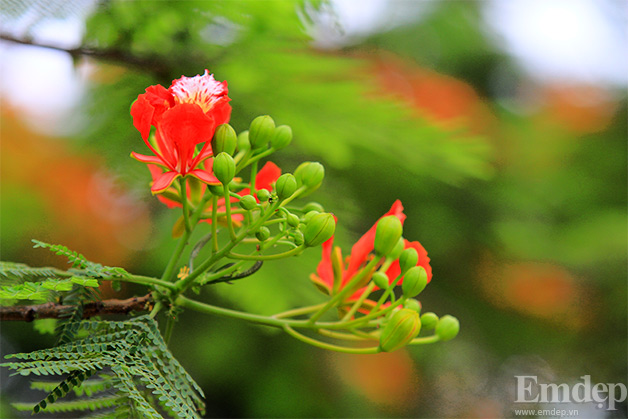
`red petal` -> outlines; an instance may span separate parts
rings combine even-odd
[[[213,105],[208,114],[212,116],[216,122],[216,125],[224,124],[229,122],[232,109],[231,105],[228,103],[231,99],[225,96],[216,101]]]
[[[151,188],[151,193],[155,194],[163,191],[170,186],[175,179],[181,175],[174,171],[168,171],[160,175],[155,179]]]
[[[204,114],[199,105],[183,103],[175,106],[164,113],[161,121],[158,126],[158,130],[162,133],[164,142],[173,145],[177,152],[179,166],[183,174],[189,168],[188,163],[191,163],[196,144],[208,141],[211,141],[215,128],[215,123],[213,119]]]
[[[322,244],[322,255],[321,260],[317,268],[318,277],[325,286],[332,290],[334,282],[333,265],[332,267],[331,256],[332,250],[334,237],[333,236]]]
[[[258,173],[256,177],[256,189],[266,189],[270,191],[272,190],[272,185],[278,178],[281,174],[281,169],[277,165],[272,162],[267,162],[264,166]]]
[[[146,98],[144,94],[138,96],[138,99],[131,105],[130,113],[133,119],[133,125],[140,133],[144,141],[148,139],[155,109]]]
[[[373,251],[377,222],[353,245],[348,267],[343,278],[343,285],[348,282],[351,277],[355,274],[362,264],[366,262],[368,254]],[[396,200],[389,211],[380,218],[391,215],[397,216],[401,221],[403,223],[406,217],[403,211],[403,206],[399,200]]]
[[[423,246],[417,241],[410,242],[405,239],[405,248],[413,248],[417,251],[418,257],[418,261],[417,266],[422,266],[426,270],[428,278],[428,282],[430,282],[432,278],[432,269],[430,265],[430,259],[427,252]]]
[[[197,169],[187,173],[197,178],[203,182],[209,184],[221,184],[221,183],[213,174],[213,173],[203,170],[199,169]]]
[[[140,154],[133,152],[132,151],[131,156],[132,157],[138,161],[149,164],[154,164],[168,168],[167,164],[161,157],[157,156],[149,156]]]

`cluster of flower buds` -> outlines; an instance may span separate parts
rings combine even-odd
[[[332,337],[345,336],[336,331],[345,329],[351,338],[379,341],[374,351],[393,351],[409,344],[449,340],[459,332],[458,320],[447,315],[439,319],[434,313],[420,314],[421,305],[416,299],[433,277],[426,250],[419,242],[403,238],[403,223],[406,217],[398,200],[352,248],[349,256],[343,258],[341,249],[333,246],[336,218],[314,202],[299,207],[292,202],[316,191],[324,181],[325,169],[319,162],[303,162],[291,173],[285,173],[269,160],[260,168],[260,162],[292,142],[292,129],[286,125],[277,126],[268,114],[254,118],[247,129],[239,133],[228,123],[231,111],[226,82],[219,83],[206,71],[204,75],[177,78],[168,89],[158,85],[147,88],[130,109],[133,121],[153,156],[131,153],[135,159],[148,164],[153,180],[151,190],[166,206],[182,208],[182,215],[172,231],[175,237],[182,236],[181,244],[164,273],[164,280],[174,280],[174,268],[193,231],[200,222],[210,223],[209,234],[196,245],[190,258],[189,271],[180,277],[170,298],[174,300],[189,288],[244,277],[257,270],[263,261],[299,255],[305,248],[322,245],[322,259],[311,279],[329,297],[326,303],[278,314],[269,323],[283,326],[287,332],[309,343],[317,342],[296,332],[291,325],[312,329]],[[211,242],[211,252],[202,263],[192,266],[202,247]],[[329,310],[340,313],[340,320],[332,323],[319,321]],[[228,237],[224,235],[218,240],[218,226],[226,226]],[[434,330],[433,336],[419,337],[421,330]],[[290,318],[308,314],[307,321]],[[234,263],[220,264],[221,259],[229,259]],[[344,347],[333,347],[339,350],[350,350]]]

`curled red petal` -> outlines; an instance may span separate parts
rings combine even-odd
[[[334,282],[334,278],[333,267],[331,259],[334,238],[333,236],[322,244],[322,255],[321,260],[317,268],[317,278],[321,281],[318,281],[331,291],[333,287]]]
[[[217,125],[225,124],[229,122],[232,109],[231,105],[228,103],[231,99],[225,96],[216,101],[209,112],[213,117]]]
[[[153,164],[165,167],[166,168],[168,167],[167,163],[159,156],[153,156],[143,155],[132,151],[131,156],[138,161],[143,162],[141,163]]]
[[[174,171],[169,171],[161,174],[156,177],[151,188],[151,192],[154,194],[162,192],[169,187],[176,178],[180,176],[180,174]]]
[[[266,189],[270,191],[272,190],[272,185],[281,175],[281,169],[277,165],[272,162],[267,162],[263,167],[258,173],[256,177],[256,189]]]

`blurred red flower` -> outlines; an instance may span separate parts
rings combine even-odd
[[[330,295],[342,290],[374,256],[373,253],[377,222],[353,245],[350,255],[343,262],[341,250],[338,246],[332,249],[334,237],[333,236],[322,245],[322,258],[317,268],[316,274],[311,274],[310,279],[324,292]],[[404,248],[413,248],[417,251],[418,257],[417,266],[421,266],[426,270],[429,282],[432,277],[432,271],[429,264],[430,260],[424,247],[417,241],[410,242],[404,238]],[[403,204],[397,199],[389,211],[380,218],[391,215],[397,216],[403,224],[406,216],[403,212]],[[399,261],[395,260],[386,271],[390,284],[401,272]],[[357,300],[367,287],[364,286],[351,295],[347,300]],[[334,259],[339,268],[334,273]],[[334,292],[334,284],[339,281],[338,289]],[[403,281],[401,277],[399,284]]]
[[[202,163],[212,155],[211,140],[217,126],[229,122],[231,111],[226,82],[218,82],[206,69],[203,76],[183,77],[173,81],[169,90],[160,85],[149,86],[133,104],[130,111],[133,118],[133,123],[154,156],[143,155],[133,152],[131,156],[141,162],[160,167],[161,172],[151,171],[154,181],[150,191],[160,193],[170,186],[175,179],[181,176],[191,175],[206,183],[213,184],[219,183],[210,171]],[[149,137],[152,125],[156,128],[154,137]],[[203,143],[199,152],[197,145]]]

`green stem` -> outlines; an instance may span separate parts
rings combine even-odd
[[[250,255],[246,255],[234,253],[229,253],[225,256],[230,259],[251,260],[261,260],[265,261],[270,260],[275,260],[289,257],[298,253],[305,249],[305,244],[285,252],[277,254],[269,255],[256,255],[252,254]]]
[[[166,344],[166,346],[169,344],[172,334],[174,326],[175,320],[173,316],[169,315],[168,315],[165,329],[164,334],[164,340]]]
[[[251,168],[250,183],[250,192],[253,196],[256,192],[256,179],[258,168],[258,162],[256,161],[252,164]]]
[[[352,306],[350,310],[344,316],[341,321],[346,321],[350,320],[357,310],[361,307],[363,303],[372,291],[375,286],[376,285],[371,281],[365,290],[359,298]]]
[[[188,233],[191,231],[191,228],[189,220],[189,205],[187,193],[187,181],[185,176],[180,179],[180,185],[182,193],[181,192],[182,207],[185,229]]]
[[[284,318],[297,316],[310,313],[318,310],[323,307],[326,304],[324,303],[319,304],[290,310],[289,310],[271,316],[277,318]]]
[[[341,346],[325,343],[306,336],[296,331],[289,326],[285,325],[283,328],[288,334],[297,339],[301,341],[320,348],[334,351],[343,353],[358,354],[374,354],[380,352],[379,347],[358,348],[354,348]]]
[[[331,308],[341,301],[351,292],[353,292],[353,288],[360,283],[365,276],[370,273],[377,264],[380,258],[374,257],[359,273],[352,278],[350,282],[346,284],[344,288],[337,294],[332,297],[327,303],[324,307],[323,307],[310,318],[309,322],[312,324],[315,322]]]
[[[433,336],[428,336],[424,337],[416,338],[411,341],[410,341],[409,345],[426,344],[435,343],[441,340],[439,338],[437,335],[431,335]]]
[[[212,227],[211,225],[212,233],[212,253],[214,253],[218,251],[217,227],[217,200],[218,200],[217,196],[213,196],[212,199]]]
[[[236,236],[233,224],[231,212],[231,205],[229,191],[229,184],[223,185],[224,191],[227,222],[229,233],[232,241],[236,239]]]

